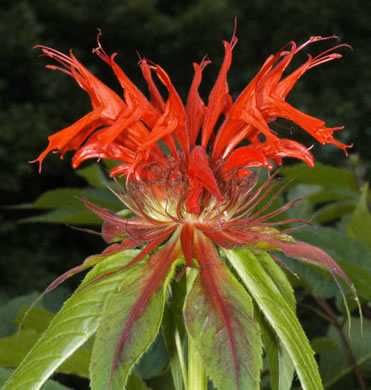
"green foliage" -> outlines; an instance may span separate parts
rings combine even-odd
[[[278,288],[275,282],[264,269],[257,258],[251,251],[244,249],[236,249],[232,250],[223,250],[226,256],[248,290],[269,323],[286,349],[291,358],[302,385],[305,390],[322,389],[322,384],[314,357],[314,353],[309,344],[295,313],[285,299],[284,295],[280,291],[281,289],[285,291],[285,295],[290,294],[291,286],[288,291],[286,286],[282,285]],[[274,376],[282,375],[274,371]],[[276,268],[275,272],[283,272]]]
[[[287,277],[294,286],[300,287],[298,308],[303,314],[312,309],[323,327],[317,330],[311,328],[314,323],[302,314],[304,326],[309,328],[309,334],[313,341],[313,348],[319,356],[320,372],[326,388],[346,388],[359,380],[354,377],[355,368],[348,352],[352,350],[360,369],[360,375],[367,381],[371,374],[368,365],[370,344],[368,335],[371,274],[371,258],[369,217],[367,185],[358,190],[354,176],[347,171],[320,165],[311,171],[301,164],[282,171],[283,175],[294,180],[275,202],[278,206],[304,192],[308,195],[286,211],[287,217],[319,215],[322,210],[345,200],[349,202],[348,210],[334,207],[334,212],[325,219],[327,226],[313,225],[292,232],[294,238],[322,248],[334,258],[354,284],[366,315],[362,337],[359,319],[353,314],[350,335],[347,336],[346,314],[339,290],[328,272],[312,265],[307,265],[279,254],[286,267],[282,270],[267,254],[240,249],[224,250],[228,262],[247,290],[241,289],[237,280],[226,268],[223,284],[216,287],[230,304],[229,311],[237,343],[238,361],[250,363],[239,368],[239,381],[245,387],[245,381],[258,389],[257,375],[260,370],[260,333],[262,338],[265,352],[265,367],[269,367],[269,376],[261,382],[260,389],[287,390],[291,388],[295,370],[304,389],[322,389],[312,350],[295,315],[295,298]],[[136,292],[145,281],[142,274],[146,268],[144,262],[127,269],[124,274],[113,274],[75,293],[56,316],[41,307],[34,308],[23,323],[19,338],[15,335],[16,323],[10,324],[15,317],[18,324],[25,311],[24,306],[31,303],[35,296],[17,299],[0,309],[4,314],[0,343],[0,365],[4,367],[18,367],[13,377],[15,381],[10,388],[22,387],[25,379],[33,381],[35,389],[45,382],[52,371],[88,378],[88,364],[95,373],[96,365],[103,364],[105,368],[97,372],[106,373],[92,385],[101,388],[101,382],[108,383],[113,353],[126,316],[123,304],[130,308],[137,299]],[[218,365],[221,356],[228,351],[227,334],[216,330],[223,328],[208,296],[204,295],[196,272],[194,281],[185,301],[186,292],[185,279],[169,284],[171,273],[160,294],[147,308],[150,320],[134,326],[132,333],[146,335],[136,340],[129,358],[125,358],[127,369],[121,368],[122,377],[116,380],[123,384],[127,378],[127,389],[161,389],[166,382],[169,389],[182,390],[187,378],[185,345],[187,340],[182,314],[184,306],[187,329],[193,345],[207,365],[206,372],[217,387],[233,389],[233,366]],[[83,209],[76,196],[84,196],[77,188],[47,192],[30,207],[52,210]],[[81,175],[96,188],[86,188],[83,192],[105,207],[120,207],[117,198],[105,198],[103,187],[107,182],[101,170],[88,167]],[[118,269],[131,260],[136,252],[127,251],[100,262],[92,257],[84,267],[98,265],[86,276],[83,286],[100,274]],[[91,337],[102,323],[95,343],[96,357],[91,358]],[[233,324],[234,310],[238,319],[244,313],[245,328]],[[352,312],[356,307],[352,294],[346,290],[349,305]],[[158,335],[154,343],[163,309],[162,337]],[[83,225],[87,221],[82,217],[76,217],[75,223]],[[326,177],[335,175],[339,180],[339,186]],[[72,336],[69,330],[78,328],[84,331]],[[328,362],[338,361],[336,371]],[[33,365],[43,355],[43,364]],[[153,331],[148,332],[150,322],[154,324]],[[222,361],[231,363],[233,359],[225,357]],[[128,376],[134,364],[138,362],[132,374]],[[54,354],[59,351],[61,356],[56,359]],[[49,340],[54,340],[52,351]],[[103,348],[111,351],[102,354]],[[144,333],[137,326],[147,329]],[[21,362],[30,349],[31,353]],[[168,294],[165,305],[165,290]],[[344,336],[348,339],[345,347]]]
[[[91,253],[98,253],[101,249],[92,239],[67,233],[65,226],[28,224],[18,225],[16,221],[66,223],[86,225],[98,223],[98,219],[86,211],[79,199],[87,196],[90,201],[113,210],[123,207],[105,188],[108,180],[95,164],[80,170],[80,177],[71,175],[69,157],[64,164],[50,156],[41,176],[36,175],[37,167],[27,164],[46,147],[46,138],[52,133],[67,126],[90,108],[86,97],[67,76],[44,70],[43,62],[31,48],[37,43],[49,45],[63,51],[73,48],[75,54],[93,71],[110,85],[114,85],[104,65],[91,55],[91,48],[95,46],[96,27],[103,28],[103,45],[108,52],[118,52],[118,61],[136,84],[143,85],[137,66],[136,50],[166,68],[184,99],[192,74],[192,61],[199,61],[207,52],[213,61],[205,73],[201,93],[206,100],[223,54],[221,40],[231,37],[234,15],[238,17],[238,42],[229,78],[232,94],[242,90],[268,55],[292,39],[298,42],[306,40],[309,34],[329,35],[335,33],[354,47],[354,53],[344,50],[344,59],[333,66],[311,71],[287,99],[291,102],[299,101],[304,110],[327,120],[330,126],[345,125],[346,130],[338,134],[341,141],[355,144],[350,162],[354,171],[316,165],[314,171],[303,166],[284,168],[282,174],[295,179],[284,196],[276,200],[282,204],[303,194],[307,197],[286,212],[287,217],[310,219],[315,225],[293,233],[296,238],[320,246],[335,258],[356,286],[366,315],[364,337],[360,338],[357,313],[353,313],[350,343],[369,388],[371,371],[364,353],[358,347],[370,350],[371,344],[367,335],[371,272],[369,207],[370,199],[365,184],[359,192],[360,177],[370,174],[369,134],[369,114],[370,91],[367,86],[371,77],[370,55],[367,51],[370,28],[370,3],[364,2],[310,2],[259,0],[244,2],[232,0],[196,0],[189,2],[160,0],[98,1],[51,2],[47,0],[12,2],[5,0],[2,5],[2,18],[0,29],[3,37],[0,67],[0,161],[1,201],[3,205],[25,204],[23,210],[5,210],[0,217],[0,231],[3,238],[0,258],[2,290],[0,297],[0,337],[16,342],[13,335],[17,325],[13,320],[23,305],[29,305],[34,298],[19,298],[20,305],[7,299],[33,289],[41,289],[55,277]],[[282,260],[299,275],[300,280],[287,272],[290,281],[297,287],[298,314],[310,338],[317,341],[321,373],[326,383],[337,389],[360,388],[337,328],[310,310],[317,304],[312,295],[327,302],[342,321],[345,309],[339,304],[339,291],[328,273],[280,256]],[[291,364],[276,365],[287,361],[287,351],[263,316],[259,319],[271,374],[266,388],[287,388],[291,378]],[[164,335],[171,362],[171,372],[179,390],[182,377],[182,362],[185,334],[179,317],[167,319],[171,305],[182,306],[182,292],[176,300],[166,302]],[[137,373],[148,383],[132,375],[128,381],[128,390],[147,388],[164,389],[164,383],[171,383],[170,370],[155,374],[142,367]],[[45,324],[44,314],[37,310],[42,321],[32,322],[32,311],[21,334],[32,346]],[[334,166],[344,156],[330,147],[319,149],[315,143],[314,154]],[[334,358],[344,358],[340,372],[334,373],[325,363]],[[167,334],[174,331],[174,326],[179,334],[178,345],[171,346]],[[46,381],[45,389],[60,388],[66,388],[54,381]],[[293,311],[288,291],[285,287],[280,291]],[[31,203],[44,191],[48,191],[35,203]],[[178,286],[175,281],[170,288],[175,293]],[[1,379],[10,373],[1,369]],[[25,353],[27,348],[17,348],[17,352]]]

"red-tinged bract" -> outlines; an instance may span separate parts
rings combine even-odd
[[[102,253],[103,257],[124,249],[147,245],[125,268],[141,260],[159,246],[164,247],[151,257],[168,269],[177,258],[184,257],[186,267],[201,266],[205,290],[210,290],[211,280],[217,279],[218,267],[211,269],[207,265],[221,261],[215,247],[232,248],[236,246],[282,251],[288,256],[301,258],[328,269],[337,279],[338,275],[351,286],[349,279],[331,257],[319,249],[304,243],[296,242],[284,232],[280,232],[271,226],[291,222],[304,222],[296,220],[269,223],[268,219],[287,209],[293,202],[273,212],[265,213],[273,199],[261,206],[276,183],[273,175],[257,190],[257,175],[251,168],[273,169],[273,163],[280,165],[285,157],[296,158],[313,167],[314,160],[309,148],[291,139],[281,138],[271,128],[278,118],[283,118],[296,124],[322,144],[334,144],[346,152],[348,147],[333,138],[333,133],[342,127],[327,128],[324,122],[300,111],[289,104],[285,99],[300,77],[311,68],[341,57],[335,50],[343,45],[336,46],[315,57],[309,56],[303,64],[287,75],[282,76],[296,54],[312,43],[337,37],[313,37],[299,47],[292,41],[276,54],[269,57],[254,78],[234,101],[229,92],[227,75],[232,62],[232,52],[238,41],[235,33],[230,42],[224,42],[225,57],[206,106],[198,92],[203,72],[210,61],[206,56],[200,64],[194,63],[194,76],[185,107],[165,69],[141,57],[139,64],[149,91],[149,99],[131,82],[115,61],[116,54],[109,56],[103,49],[98,38],[98,47],[94,51],[113,71],[123,90],[123,97],[119,96],[89,72],[72,54],[68,56],[47,47],[39,46],[44,54],[60,63],[61,67],[48,64],[48,68],[61,70],[71,76],[91,97],[92,111],[72,125],[49,137],[49,146],[36,160],[41,165],[46,155],[52,150],[63,154],[74,149],[73,168],[88,159],[111,159],[119,162],[110,175],[126,176],[126,189],[115,194],[132,213],[132,217],[124,219],[85,200],[85,204],[104,221],[102,235],[111,245]],[[216,309],[224,315],[227,311],[226,304],[217,294],[209,291]],[[115,354],[114,368],[131,324],[126,325]],[[151,290],[163,282],[166,272],[154,272]],[[81,270],[77,266],[53,283],[47,291],[53,288],[70,275]],[[228,335],[237,376],[238,370],[233,335]],[[164,84],[168,92],[166,100],[162,97],[155,83]],[[146,288],[140,300],[145,306],[150,290]],[[132,323],[142,308],[136,307]],[[225,315],[225,328],[229,329],[228,316]]]

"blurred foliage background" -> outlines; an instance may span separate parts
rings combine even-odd
[[[11,205],[32,203],[43,192],[59,187],[83,187],[87,184],[84,178],[73,173],[68,154],[63,162],[56,156],[47,156],[41,176],[37,166],[27,162],[36,158],[47,145],[47,136],[69,125],[91,109],[88,97],[73,80],[62,74],[45,69],[46,59],[38,57],[39,50],[31,50],[35,44],[44,44],[65,52],[72,48],[78,59],[99,77],[120,93],[120,89],[110,71],[91,51],[96,45],[97,27],[104,33],[101,41],[107,53],[118,52],[117,61],[131,79],[138,85],[144,87],[139,68],[136,50],[142,55],[158,63],[167,70],[181,96],[185,98],[193,75],[192,62],[199,62],[206,53],[213,62],[204,73],[201,95],[206,99],[215,79],[224,54],[222,39],[229,40],[233,33],[234,17],[238,18],[238,44],[234,50],[232,67],[228,78],[232,95],[237,95],[249,82],[269,55],[291,40],[301,43],[313,35],[326,36],[336,34],[354,50],[342,48],[343,59],[313,69],[301,79],[287,100],[301,110],[324,120],[329,127],[345,125],[345,129],[336,136],[340,141],[354,145],[347,160],[342,152],[330,146],[321,147],[316,143],[312,151],[319,162],[348,168],[361,186],[362,181],[367,182],[371,175],[371,155],[369,151],[371,136],[370,116],[371,112],[371,2],[363,0],[349,2],[344,0],[313,1],[281,0],[189,0],[73,0],[60,2],[55,0],[2,0],[1,8],[0,30],[3,44],[0,53],[0,196],[2,208],[0,216],[1,249],[0,258],[0,303],[33,290],[42,290],[53,279],[91,254],[99,252],[104,248],[104,243],[99,237],[76,231],[60,224],[19,224],[20,219],[39,214],[34,209],[12,209]],[[311,54],[319,53],[330,46],[327,41],[309,46]],[[311,145],[314,141],[298,129],[294,129],[296,139]],[[76,286],[77,281],[66,281],[67,289]],[[305,52],[299,56],[301,62],[305,61]]]

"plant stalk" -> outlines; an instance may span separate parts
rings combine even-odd
[[[204,367],[199,355],[197,351],[194,349],[192,341],[189,338],[188,345],[188,389],[197,390],[207,390],[207,379]]]

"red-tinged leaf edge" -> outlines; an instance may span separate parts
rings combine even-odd
[[[233,328],[240,320],[236,319],[228,300],[224,295],[226,290],[230,286],[230,282],[228,272],[213,243],[202,233],[199,231],[195,238],[194,256],[199,264],[200,274],[200,279],[201,287],[210,304],[212,309],[223,324],[223,332],[225,332],[226,337],[230,353],[233,372],[234,382],[237,390],[243,390],[240,378],[241,361],[239,359],[237,350],[238,348],[238,341],[234,333],[235,329]],[[258,380],[252,376],[248,370],[248,375],[252,377],[252,381]],[[253,340],[252,343],[259,345],[259,341]],[[226,283],[228,286],[221,287]],[[259,357],[258,359],[258,367],[259,365]]]
[[[143,275],[144,282],[138,294],[138,297],[130,310],[130,313],[123,324],[123,328],[118,339],[115,349],[110,373],[108,389],[112,389],[114,375],[120,363],[126,344],[130,341],[131,337],[141,337],[137,335],[133,336],[133,329],[135,329],[135,324],[139,317],[144,313],[151,298],[163,285],[171,269],[176,263],[176,259],[181,258],[181,256],[178,233],[167,243],[167,244],[154,254],[151,257],[141,270],[141,275]],[[130,361],[131,369],[145,351],[138,351],[138,355]],[[157,328],[155,335],[159,330],[162,314]],[[126,372],[123,380],[127,381],[127,374],[130,372]],[[104,326],[103,318],[100,326]],[[105,331],[102,328],[101,332]]]

